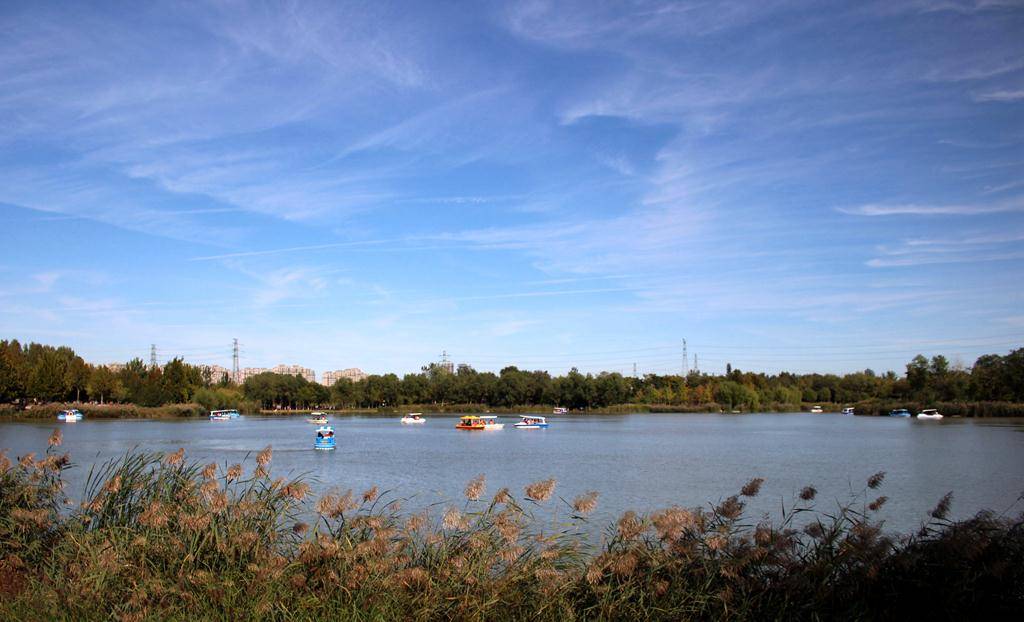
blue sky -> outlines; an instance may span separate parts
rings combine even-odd
[[[705,371],[720,371],[727,363],[754,371],[898,369],[917,351],[964,361],[1024,343],[1024,4],[1018,1],[780,2],[248,3],[87,3],[3,2],[0,13],[0,335],[72,346],[94,363],[147,355],[153,342],[161,355],[229,366],[231,338],[242,341],[243,367],[298,363],[322,370],[358,366],[372,372],[416,370],[446,349],[456,361],[495,371],[507,363],[533,368],[664,372],[679,371],[682,338]]]

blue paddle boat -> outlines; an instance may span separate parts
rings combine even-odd
[[[70,422],[77,422],[82,420],[84,416],[81,412],[76,409],[71,409],[67,410],[62,410],[57,416],[58,421]]]
[[[334,432],[331,426],[324,425],[319,427],[317,430],[314,448],[318,450],[334,450],[336,447],[336,440]]]

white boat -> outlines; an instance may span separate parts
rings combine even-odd
[[[938,409],[924,409],[916,415],[918,419],[942,419],[943,415],[936,410]]]
[[[821,406],[815,405],[810,410],[811,413],[819,414],[824,412]]]
[[[57,415],[57,419],[64,422],[69,423],[81,421],[84,416],[81,412],[76,409],[63,410]]]
[[[485,430],[500,430],[504,428],[504,423],[498,422],[497,417],[493,415],[480,415],[479,418],[483,422],[483,426]]]
[[[237,409],[224,409],[220,410],[211,410],[209,416],[209,420],[217,420],[221,421],[226,420],[237,419],[240,415]]]
[[[854,410],[856,410],[852,407],[846,407],[841,410],[843,415],[853,415],[855,414]]]
[[[422,424],[426,422],[426,418],[422,417],[422,413],[408,413],[399,420],[403,424]]]
[[[514,427],[518,429],[543,429],[549,427],[549,425],[544,416],[530,415],[525,415],[521,417],[521,421],[514,424]]]
[[[329,422],[326,413],[316,412],[312,413],[310,417],[305,420],[310,423],[325,425]]]
[[[564,407],[556,407],[554,408],[553,409],[552,414],[557,415],[561,415],[566,414],[568,413],[568,409]]]

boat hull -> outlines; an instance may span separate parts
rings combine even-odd
[[[406,425],[422,424],[427,421],[424,419],[417,419],[419,420],[404,419],[404,418],[399,421],[403,424]]]
[[[943,419],[943,415],[940,414],[936,415],[932,415],[918,414],[917,417],[918,419],[931,420],[938,420]]]
[[[518,423],[513,426],[518,429],[541,429],[548,428],[549,424],[545,423],[543,424],[522,424]]]

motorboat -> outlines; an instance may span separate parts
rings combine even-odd
[[[545,418],[546,417],[534,415],[525,415],[521,417],[521,421],[514,424],[514,427],[518,429],[541,429],[550,427]]]
[[[426,419],[422,415],[422,413],[409,413],[402,417],[399,421],[403,424],[422,424],[426,422]]]
[[[309,418],[308,417],[306,421],[310,423],[325,425],[329,422],[326,413],[318,412],[313,412]]]
[[[497,421],[497,417],[493,415],[468,415],[460,418],[459,422],[455,427],[462,430],[498,430],[503,429],[504,424]]]
[[[314,447],[317,450],[334,450],[336,447],[336,438],[332,427],[325,425],[317,429]]]
[[[916,415],[918,419],[942,419],[943,415],[936,410],[938,409],[924,409]]]
[[[842,409],[841,414],[846,415],[854,415],[855,411],[854,407],[846,407]]]
[[[824,412],[822,407],[818,405],[814,405],[810,410],[811,413],[819,414]]]
[[[214,420],[230,420],[239,418],[240,415],[237,409],[223,409],[219,410],[210,410],[209,419]]]
[[[485,422],[478,416],[470,415],[461,417],[459,421],[456,425],[456,429],[465,430],[481,430],[485,429]]]
[[[557,415],[563,415],[568,413],[568,409],[564,407],[557,407],[553,408],[552,414]]]
[[[76,409],[67,409],[69,410],[64,410],[58,413],[57,418],[60,421],[69,422],[67,423],[80,421],[85,417],[82,413]]]
[[[491,415],[483,415],[479,417],[484,421],[484,429],[489,430],[498,430],[503,429],[505,424],[498,422],[497,416]]]
[[[895,409],[889,412],[889,416],[894,417],[907,418],[911,417],[910,411],[904,408]]]

